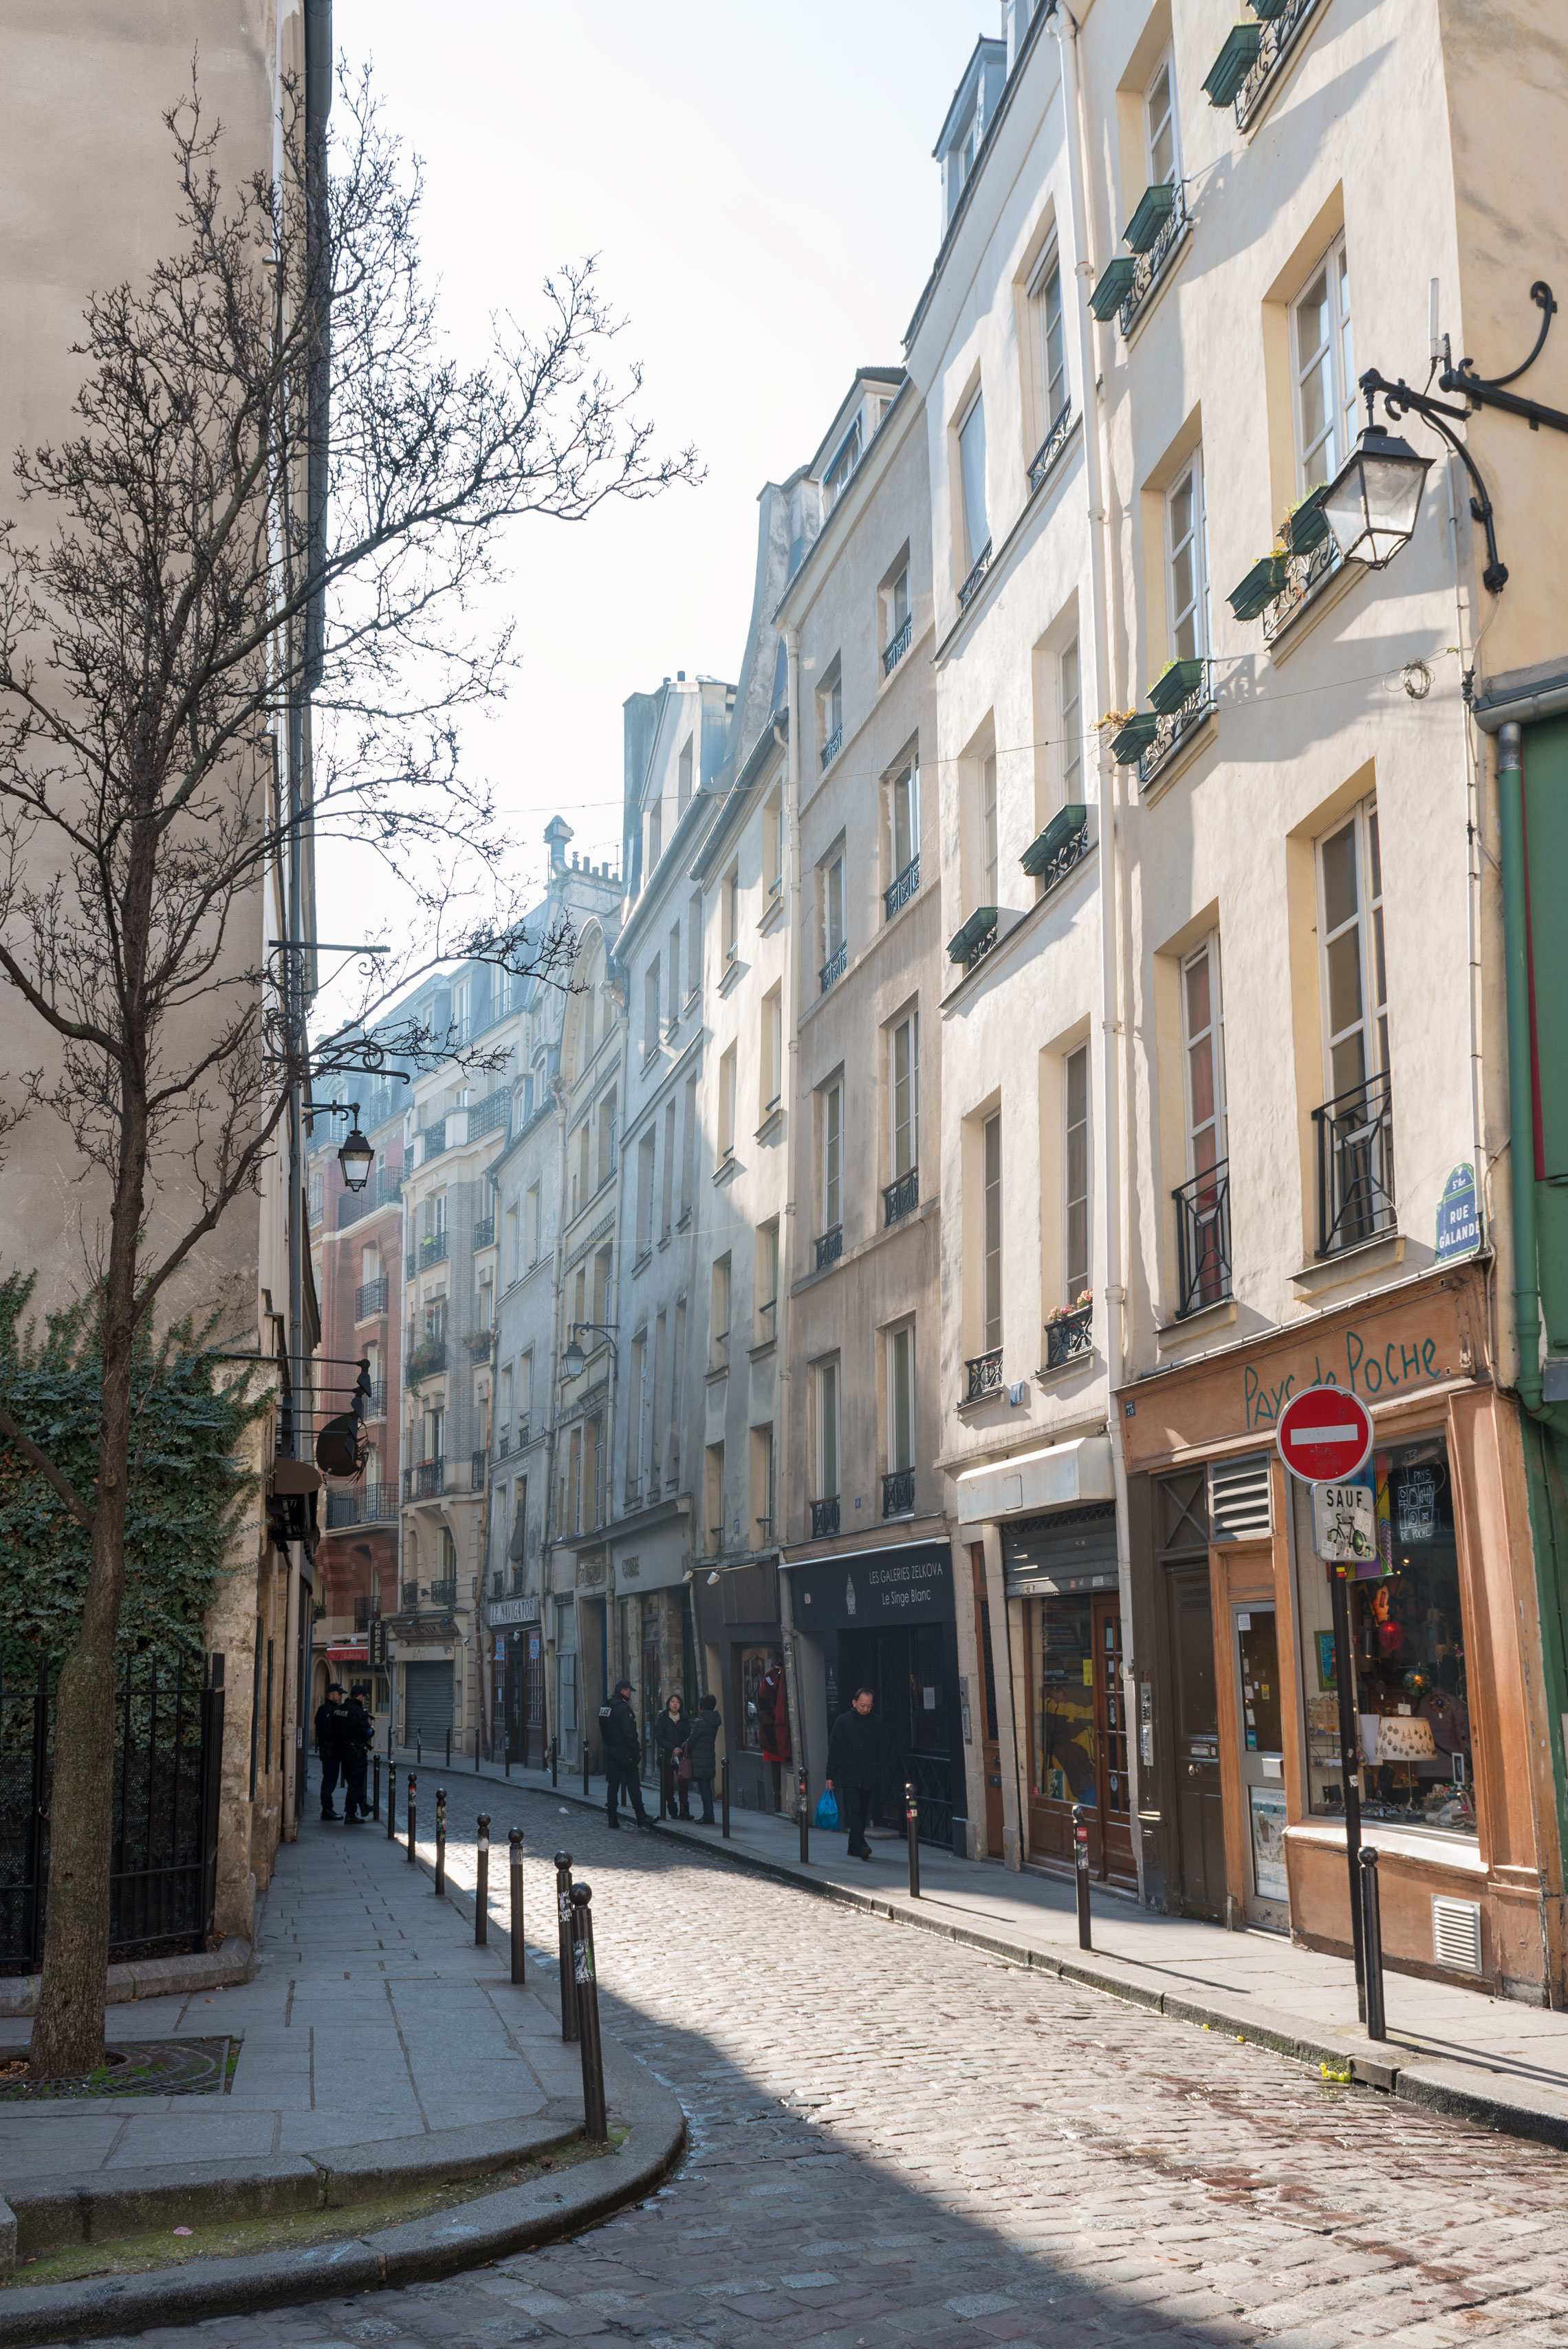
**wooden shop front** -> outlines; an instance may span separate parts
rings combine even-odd
[[[1129,1475],[1140,1764],[1139,1812],[1148,1897],[1174,1910],[1284,1931],[1307,1945],[1349,1956],[1349,1908],[1328,1573],[1315,1552],[1310,1489],[1286,1475],[1273,1437],[1289,1395],[1315,1384],[1350,1387],[1373,1412],[1376,1553],[1357,1568],[1349,1589],[1364,1838],[1378,1847],[1386,1963],[1543,2003],[1563,1997],[1562,1909],[1533,1563],[1517,1409],[1491,1379],[1484,1270],[1473,1265],[1410,1280],[1346,1309],[1142,1379],[1119,1395]]]

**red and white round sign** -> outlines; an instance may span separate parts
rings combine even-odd
[[[1373,1424],[1367,1406],[1352,1393],[1335,1386],[1313,1387],[1292,1396],[1282,1410],[1276,1430],[1277,1447],[1287,1469],[1295,1476],[1309,1483],[1345,1481],[1354,1476],[1368,1457],[1373,1444]]]

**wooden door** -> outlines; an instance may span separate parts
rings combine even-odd
[[[970,1547],[975,1609],[976,1651],[981,1662],[981,1712],[980,1727],[985,1800],[985,1856],[999,1859],[1004,1854],[1004,1819],[1001,1754],[997,1717],[995,1661],[992,1649],[990,1606],[985,1592],[984,1551],[980,1544]]]
[[[1184,1912],[1218,1919],[1224,1917],[1226,1889],[1223,1804],[1221,1779],[1217,1684],[1209,1571],[1206,1561],[1168,1570],[1167,1586],[1175,1737],[1175,1780],[1180,1900]]]
[[[526,1650],[523,1666],[521,1747],[525,1767],[543,1768],[546,1757],[543,1646],[542,1630],[531,1629],[526,1635]]]

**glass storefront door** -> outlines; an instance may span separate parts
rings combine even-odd
[[[1136,1881],[1130,1831],[1130,1796],[1119,1598],[1114,1594],[1054,1594],[1026,1601],[1030,1680],[1029,1851],[1031,1858],[1072,1863],[1072,1807],[1080,1804],[1088,1814],[1090,1869],[1099,1878]]]
[[[1286,1816],[1276,1610],[1272,1605],[1235,1605],[1231,1609],[1240,1772],[1248,1850],[1246,1903],[1248,1922],[1275,1930],[1288,1930],[1289,1917],[1284,1847]]]

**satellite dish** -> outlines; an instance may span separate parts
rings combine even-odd
[[[327,1475],[354,1478],[361,1473],[360,1439],[360,1423],[353,1411],[335,1417],[320,1431],[315,1446],[316,1465]]]

